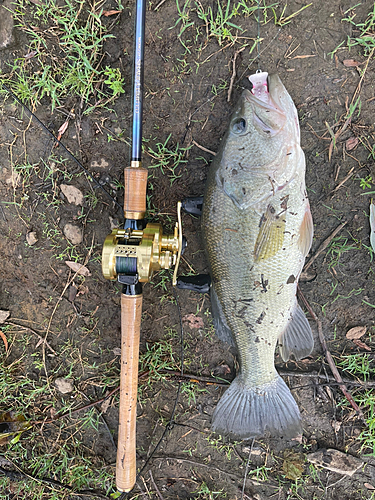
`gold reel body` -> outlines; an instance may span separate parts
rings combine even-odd
[[[174,285],[181,253],[182,247],[181,214],[181,205],[180,201],[177,208],[178,216],[178,221],[176,224],[173,235],[164,235],[161,224],[155,223],[148,223],[143,230],[135,229],[114,229],[110,235],[108,235],[104,242],[102,256],[102,271],[105,278],[111,280],[116,280],[119,274],[137,274],[139,282],[147,282],[151,279],[153,272],[162,269],[169,269],[175,265],[174,276]]]

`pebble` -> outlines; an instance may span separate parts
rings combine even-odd
[[[58,391],[63,394],[67,394],[72,392],[74,391],[74,387],[73,382],[71,379],[57,378],[55,381],[55,385]]]
[[[26,240],[27,244],[31,246],[37,243],[38,240],[37,235],[35,231],[30,231],[30,232],[26,234]]]
[[[83,239],[82,232],[80,228],[79,227],[69,223],[65,225],[63,230],[64,234],[69,241],[74,245],[77,245],[81,243]]]
[[[4,310],[0,310],[0,324],[4,323],[10,315],[10,311]]]
[[[82,193],[79,189],[74,186],[65,184],[60,184],[60,188],[62,192],[67,199],[68,203],[76,205],[80,205],[82,206],[84,201],[84,197]]]

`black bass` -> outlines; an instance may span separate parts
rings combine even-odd
[[[249,77],[253,87],[251,91],[245,90],[233,114],[219,152],[210,166],[203,206],[202,229],[212,280],[211,296],[213,320],[217,336],[237,347],[240,366],[237,376],[220,400],[214,412],[212,426],[214,431],[242,439],[257,437],[267,433],[290,438],[302,433],[300,413],[291,392],[274,367],[274,354],[277,341],[284,362],[293,354],[297,360],[309,355],[313,347],[313,336],[308,322],[296,299],[297,282],[312,242],[313,224],[305,186],[305,158],[301,148],[298,116],[293,101],[278,76],[258,73]]]

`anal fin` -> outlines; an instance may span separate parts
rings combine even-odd
[[[302,359],[310,354],[313,350],[314,342],[312,331],[308,321],[300,306],[296,303],[295,307],[291,314],[289,321],[285,330],[280,336],[278,340],[280,354],[284,362],[288,361],[293,353],[296,360]]]
[[[230,346],[235,346],[231,330],[227,324],[222,308],[215,290],[214,285],[212,285],[211,288],[210,299],[211,297],[211,305],[213,322],[216,334],[221,341],[227,342]]]

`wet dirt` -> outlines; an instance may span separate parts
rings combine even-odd
[[[80,169],[23,108],[4,92],[0,114],[0,309],[11,311],[8,354],[1,345],[4,367],[16,363],[14,377],[28,377],[41,387],[61,376],[74,380],[76,406],[99,399],[118,385],[120,336],[120,287],[103,279],[100,262],[103,240],[122,219],[121,210]],[[271,73],[277,71],[297,106],[301,127],[301,141],[306,157],[306,181],[316,233],[308,260],[342,222],[347,222],[334,241],[311,265],[312,278],[300,282],[301,291],[321,321],[325,338],[336,363],[346,354],[367,353],[344,336],[350,328],[363,324],[369,329],[361,341],[374,350],[374,272],[369,237],[369,208],[375,176],[373,155],[366,148],[374,145],[374,61],[369,62],[360,90],[361,107],[338,138],[329,161],[330,136],[326,123],[336,132],[347,117],[347,109],[359,83],[367,59],[360,48],[333,50],[349,37],[359,36],[353,25],[341,20],[353,11],[362,22],[373,7],[367,1],[352,10],[354,2],[335,0],[328,2],[314,2],[281,29],[271,20],[261,27],[260,68]],[[357,438],[365,426],[343,399],[322,353],[315,322],[309,317],[316,339],[314,352],[306,361],[282,363],[278,356],[276,362],[301,410],[304,432],[302,443],[267,439],[235,443],[210,433],[211,416],[223,390],[222,386],[186,383],[178,400],[174,420],[129,498],[189,499],[196,498],[256,499],[371,498],[375,484],[373,450],[362,450]],[[201,22],[191,13],[200,28],[199,35],[190,28],[181,37],[190,49],[186,51],[180,42],[176,3],[168,0],[155,10],[159,2],[149,2],[146,22],[144,128],[144,165],[149,168],[149,220],[161,222],[171,231],[176,218],[176,202],[187,196],[202,195],[211,154],[201,148],[217,151],[228,124],[232,106],[244,88],[250,88],[245,77],[259,68],[249,49],[254,41],[239,37],[235,43],[208,38]],[[105,42],[103,64],[120,69],[127,90],[111,107],[85,116],[78,97],[70,97],[52,113],[49,97],[44,97],[34,113],[55,135],[73,107],[76,112],[61,140],[121,206],[123,170],[129,164],[134,4],[127,1],[115,22],[107,20],[115,37]],[[182,319],[194,314],[202,323],[184,322],[184,371],[204,378],[216,374],[232,381],[237,363],[229,348],[214,337],[211,324],[209,296],[186,291],[177,291]],[[180,376],[156,377],[148,365],[141,370],[137,428],[138,467],[142,467],[163,434],[175,404]],[[141,355],[164,341],[172,347],[173,359],[168,366],[178,372],[181,363],[179,317],[168,273],[158,273],[145,285],[140,349]],[[351,477],[303,465],[303,476],[297,481],[286,478],[283,469],[285,448],[307,453],[332,447],[356,456],[366,453],[365,466]],[[96,429],[80,429],[79,435],[91,463],[115,472],[118,407],[117,395],[112,397]],[[199,219],[183,213],[183,229],[189,243],[178,273],[206,273],[208,269],[202,246]],[[168,148],[187,148],[185,159],[173,172],[154,167],[156,144],[164,144],[169,136]],[[40,441],[40,454],[56,439],[63,440],[82,417],[82,412],[64,420],[60,437],[54,424],[47,424],[33,436]],[[35,421],[65,406],[64,398],[55,388],[49,398],[37,400],[26,408],[27,417]],[[12,37],[0,54],[2,73],[7,71],[6,63],[27,53],[27,35],[9,27]],[[85,196],[82,207],[68,202],[59,185],[72,184]],[[243,36],[256,39],[257,27],[254,17],[239,17],[234,21],[244,29]],[[82,243],[73,246],[63,233],[67,223],[76,227],[82,236]],[[75,260],[87,266],[92,276],[76,276],[63,261]],[[236,56],[236,70],[231,101],[227,101],[235,54],[246,41],[250,45]],[[293,13],[308,3],[297,0],[288,3],[287,12]],[[25,236],[34,231],[38,241],[28,246]],[[360,138],[354,150],[345,145],[349,138]],[[47,338],[50,348],[44,348],[35,332]],[[358,60],[358,67],[345,67],[343,60]],[[328,385],[316,373],[327,375]],[[361,186],[361,179],[368,179],[368,187]],[[63,498],[86,498],[77,494]],[[212,495],[202,493],[207,485]],[[24,448],[30,446],[25,433]],[[105,9],[116,8],[108,1]],[[24,8],[36,9],[34,2]],[[217,3],[207,2],[216,11]]]

